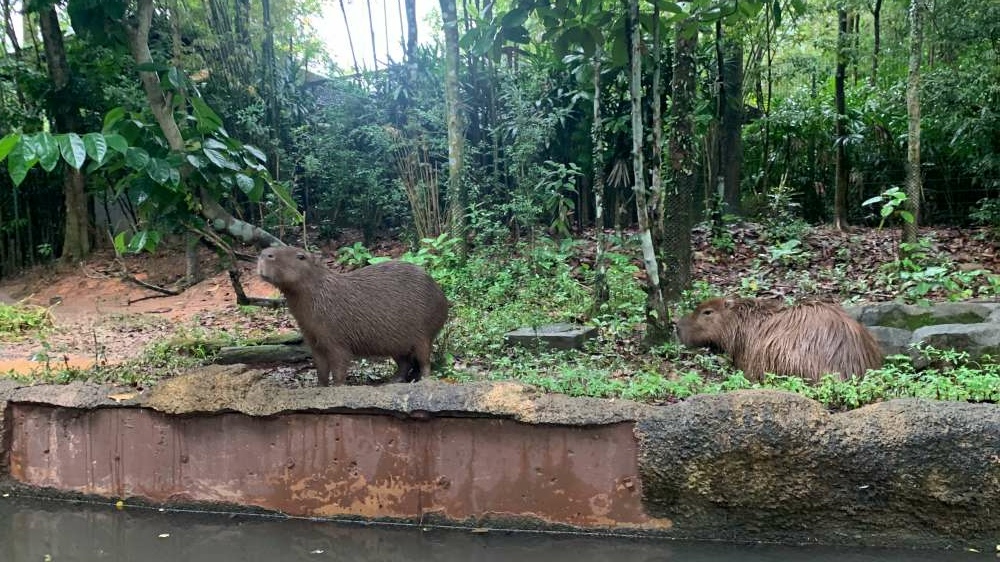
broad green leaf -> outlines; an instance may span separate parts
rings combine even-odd
[[[59,162],[60,150],[58,143],[53,135],[44,131],[35,136],[35,145],[36,155],[42,168],[47,172],[51,172]]]
[[[880,213],[883,218],[887,217],[893,213],[894,209],[892,206],[887,205],[882,207]]]
[[[867,206],[882,201],[882,196],[880,195],[868,199],[863,202],[861,206]]]
[[[295,213],[298,221],[301,222],[303,218],[290,194],[286,189],[284,185],[277,181],[269,182],[269,186],[275,195],[287,208]]]
[[[256,158],[259,162],[266,162],[267,160],[265,153],[253,145],[245,144],[244,149]]]
[[[68,133],[58,137],[59,147],[64,160],[72,167],[79,170],[83,165],[87,156],[86,150],[83,139],[77,133]]]
[[[527,30],[522,26],[518,26],[511,28],[505,28],[502,35],[505,40],[518,44],[528,44],[530,39]]]
[[[167,72],[166,76],[168,84],[175,89],[181,89],[183,85],[183,78],[179,71],[177,67],[171,66]]]
[[[215,150],[219,150],[228,151],[229,147],[225,144],[213,138],[208,138],[204,143],[204,147],[209,148]]]
[[[146,172],[152,180],[161,185],[168,183],[170,179],[170,174],[171,166],[165,160],[158,158],[152,158],[146,168]]]
[[[120,255],[124,254],[127,250],[127,247],[125,239],[125,233],[124,231],[117,234],[114,238],[113,242],[116,253]]]
[[[7,156],[19,142],[21,135],[16,133],[11,133],[0,139],[0,161],[7,157]]]
[[[28,172],[37,160],[31,157],[26,154],[23,142],[18,142],[14,148],[9,153],[7,158],[8,172],[15,187],[19,186],[26,177]]]
[[[118,134],[105,134],[104,139],[107,146],[116,151],[124,155],[128,149],[128,142],[124,137]]]
[[[103,125],[103,131],[107,132],[112,126],[125,117],[126,113],[125,109],[122,107],[116,107],[112,109],[105,115]]]
[[[226,169],[237,171],[241,169],[238,165],[233,162],[221,153],[216,150],[208,148],[204,148],[203,151],[206,156],[215,166]]]
[[[144,149],[136,147],[129,147],[125,154],[126,165],[134,170],[141,171],[148,165],[150,158],[149,154]]]
[[[900,215],[903,219],[903,220],[909,224],[913,224],[915,222],[915,218],[913,214],[909,211],[901,210]]]
[[[172,166],[170,170],[169,184],[175,187],[179,186],[181,177],[180,178],[180,173],[177,168]]]
[[[616,67],[623,67],[628,64],[628,60],[629,43],[627,34],[623,33],[614,35],[611,53],[612,65]]]
[[[515,8],[505,14],[501,19],[501,28],[510,29],[523,26],[523,24],[527,21],[529,13],[527,9],[521,8]]]
[[[198,128],[201,133],[208,133],[218,131],[222,128],[223,123],[221,119],[205,102],[201,97],[192,97],[191,102],[194,113],[198,123]]]
[[[83,140],[87,155],[92,159],[99,162],[103,161],[107,152],[107,143],[104,135],[97,133],[88,133],[84,135]]]
[[[208,162],[205,158],[198,154],[187,154],[185,158],[188,163],[193,167],[200,170],[208,164]]]
[[[245,194],[249,196],[254,190],[255,186],[254,180],[245,174],[237,173],[235,176],[235,182],[238,188]]]

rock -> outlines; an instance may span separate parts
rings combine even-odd
[[[651,516],[670,518],[679,537],[743,540],[788,540],[790,535],[809,541],[921,544],[947,537],[979,540],[987,544],[1000,536],[1000,453],[1000,409],[997,405],[940,402],[914,399],[894,400],[843,413],[830,414],[820,404],[796,394],[768,391],[743,391],[719,395],[702,395],[662,409],[637,423],[644,503]]]
[[[967,351],[972,359],[977,359],[985,355],[990,355],[1000,361],[1000,323],[982,323],[978,324],[945,324],[922,327],[914,331],[912,338],[912,343],[922,342],[938,349],[953,349]]]
[[[195,370],[158,383],[143,400],[142,405],[167,413],[184,414],[215,412],[237,412],[254,416],[268,416],[291,412],[377,412],[406,417],[414,417],[461,412],[463,416],[508,418],[527,423],[571,425],[599,425],[632,421],[654,407],[623,400],[588,398],[572,398],[564,395],[542,393],[530,386],[512,382],[478,382],[455,384],[429,379],[414,383],[389,383],[376,386],[355,385],[287,389],[280,386],[262,370],[249,369],[244,365],[215,366]]]
[[[905,355],[911,355],[910,347],[912,336],[912,332],[908,330],[897,328],[881,326],[871,326],[867,328],[879,344],[885,356],[900,354]]]
[[[972,324],[987,321],[995,309],[985,303],[967,303],[937,303],[930,306],[907,305],[896,303],[881,303],[848,308],[848,313],[864,325],[871,326],[883,326],[914,330],[921,327],[940,324]]]
[[[296,363],[306,361],[312,357],[307,345],[299,345],[271,344],[272,345],[241,346],[232,346],[222,347],[212,362],[216,364],[225,365],[242,363],[247,364],[276,363]]]
[[[531,348],[543,346],[555,349],[580,349],[586,340],[593,338],[597,332],[597,327],[581,326],[565,323],[557,323],[536,327],[523,327],[505,334],[505,342],[509,345],[519,345]]]

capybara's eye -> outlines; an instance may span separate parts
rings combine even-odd
[[[305,260],[306,258],[305,254],[301,253],[297,253],[296,258],[300,260]]]
[[[710,315],[714,312],[713,311],[712,309],[704,309],[701,314],[704,315]]]

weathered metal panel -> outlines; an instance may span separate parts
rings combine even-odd
[[[19,403],[11,404],[10,475],[26,484],[112,497],[141,497],[155,502],[208,501],[257,506],[303,516],[343,516],[418,518],[431,513],[453,520],[487,517],[527,517],[584,527],[667,527],[668,521],[649,518],[643,510],[637,463],[637,444],[630,423],[583,427],[526,424],[505,419],[438,417],[423,420],[376,414],[298,413],[263,418],[234,413],[199,416],[172,416],[141,408],[76,409]]]

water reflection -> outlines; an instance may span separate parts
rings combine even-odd
[[[479,535],[470,531],[376,526],[268,518],[240,515],[166,512],[128,507],[120,511],[109,505],[74,503],[10,497],[0,499],[0,560],[7,562],[41,562],[48,555],[53,562],[135,561],[150,562],[272,562],[327,561],[380,562],[385,561],[426,562],[724,562],[807,562],[972,562],[994,559],[989,555],[957,552],[811,547],[743,546],[724,544],[584,536],[545,535],[496,531]]]

